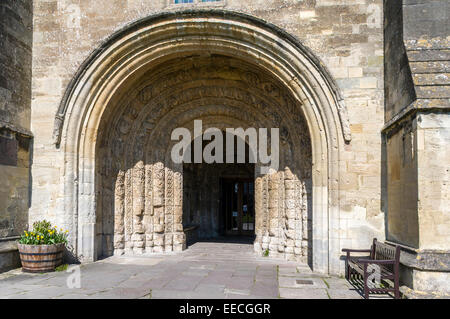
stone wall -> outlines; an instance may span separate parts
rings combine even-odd
[[[417,118],[417,132],[418,190],[418,195],[420,202],[418,206],[419,232],[419,246],[421,250],[427,250],[450,251],[450,187],[448,182],[450,178],[450,113],[432,113],[420,114]]]
[[[29,186],[30,180],[30,156],[29,152],[31,138],[30,127],[31,105],[31,66],[32,26],[32,1],[0,1],[0,182],[0,271],[6,269],[17,266],[18,258],[14,244],[7,240],[12,240],[27,228],[28,222],[28,211],[30,196]]]
[[[329,237],[333,252],[330,258],[343,269],[339,257],[341,247],[367,247],[374,236],[384,238],[384,215],[380,200],[381,148],[379,132],[383,124],[383,55],[382,0],[299,1],[295,0],[256,1],[228,0],[204,5],[208,8],[230,10],[250,14],[274,24],[296,37],[318,57],[337,82],[348,112],[352,141],[346,145],[340,136],[339,159],[334,160],[339,169],[339,180],[331,181],[330,189],[339,189],[340,194],[329,203],[339,209],[329,213],[333,219]],[[59,224],[68,223],[63,216],[64,206],[63,202],[64,190],[61,184],[61,177],[65,174],[63,170],[64,156],[55,146],[52,140],[54,117],[68,84],[89,54],[114,32],[132,22],[156,13],[197,7],[193,5],[174,6],[165,1],[140,1],[136,0],[122,1],[49,1],[35,0],[34,5],[34,27],[32,127],[35,135],[33,173],[33,197],[30,220],[46,217]]]
[[[18,128],[29,129],[31,112],[30,106],[31,76],[31,56],[32,34],[32,1],[17,1],[7,0],[0,3],[0,45],[0,116],[0,120]]]
[[[396,242],[414,247],[418,247],[419,239],[418,218],[417,214],[418,204],[417,198],[418,194],[417,184],[418,178],[416,148],[416,129],[410,123],[406,123],[388,136],[386,148],[388,168],[386,173],[388,181],[387,190],[388,197],[387,206],[389,213],[387,226],[388,230],[387,238]]]
[[[448,239],[450,235],[450,213],[448,196],[449,164],[448,158],[450,94],[449,69],[450,51],[448,32],[450,26],[448,17],[449,1],[434,1],[404,0],[401,5],[392,1],[385,1],[385,57],[399,57],[395,65],[391,59],[385,59],[385,82],[386,92],[392,93],[386,100],[386,122],[383,133],[385,143],[386,159],[385,179],[387,190],[387,239],[405,246],[402,254],[403,272],[402,277],[404,283],[417,290],[448,291],[448,285],[443,285],[450,271],[450,248]]]
[[[414,85],[406,51],[403,41],[403,6],[402,1],[384,1],[384,16],[385,22],[384,27],[385,57],[384,61],[385,65],[385,120],[387,121],[391,119],[403,109],[413,102],[415,95]]]

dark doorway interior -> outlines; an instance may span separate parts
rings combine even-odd
[[[183,223],[184,229],[189,231],[186,235],[189,242],[200,240],[220,238],[224,240],[239,236],[253,236],[255,231],[254,186],[254,164],[183,164]]]
[[[245,142],[245,150],[246,154],[244,163],[238,163],[236,157],[234,163],[183,163],[183,225],[186,235],[188,244],[201,240],[238,242],[243,240],[250,241],[254,238],[255,228],[254,187],[255,164],[249,162],[248,144]],[[222,151],[226,155],[226,148]],[[235,148],[235,157],[237,152]]]
[[[223,232],[226,235],[237,236],[235,235],[253,236],[255,229],[254,193],[254,180],[247,178],[221,178],[220,181],[221,185],[220,214],[222,220]]]

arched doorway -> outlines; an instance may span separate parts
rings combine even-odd
[[[205,139],[201,136],[196,137],[187,148],[183,164],[183,226],[186,236],[186,244],[192,244],[196,240],[215,240],[230,241],[235,240],[254,243],[255,235],[255,194],[254,187],[256,170],[254,158],[250,159],[250,148],[247,142],[235,135],[215,128],[215,135]],[[201,159],[201,163],[195,162],[195,142],[201,147],[201,153],[212,154],[215,158]],[[242,143],[244,155],[238,159],[238,143]],[[227,155],[227,140],[232,145],[231,156]]]
[[[279,166],[270,173],[255,172],[253,178],[255,189],[255,247],[257,251],[268,249],[270,256],[283,256],[291,260],[306,261],[308,256],[308,225],[308,197],[311,197],[311,146],[308,127],[299,106],[297,112],[290,114],[289,105],[294,108],[296,104],[284,87],[272,76],[251,63],[223,55],[202,56],[192,53],[163,63],[153,68],[134,81],[122,85],[123,95],[115,98],[115,108],[108,108],[100,121],[96,154],[96,181],[97,207],[96,211],[97,243],[103,242],[97,249],[98,256],[116,253],[139,254],[150,252],[162,252],[179,251],[185,247],[183,228],[183,205],[188,204],[183,202],[183,180],[189,176],[188,166],[174,163],[171,157],[171,151],[175,142],[171,140],[173,130],[182,127],[194,132],[194,121],[202,121],[203,129],[214,128],[224,131],[228,128],[261,129],[279,128]],[[205,221],[201,222],[200,233],[206,236],[214,234],[214,229],[205,228],[207,223],[214,223],[213,211],[220,209],[215,178],[226,177],[221,164],[203,164],[201,168],[194,166],[206,179],[194,188],[200,197],[193,208]],[[236,171],[241,166],[234,161],[225,168]],[[237,209],[238,216],[243,214]]]
[[[282,255],[290,259],[302,260],[309,255],[315,271],[338,271],[337,253],[339,236],[332,234],[339,222],[338,190],[335,186],[338,180],[338,151],[344,141],[349,139],[345,110],[338,91],[330,76],[317,59],[295,39],[274,26],[249,16],[231,12],[191,11],[157,15],[137,22],[114,35],[86,61],[68,88],[55,122],[55,140],[65,155],[64,210],[72,212],[75,254],[82,260],[94,260],[100,256],[122,251],[140,253],[147,250],[158,251],[180,250],[184,248],[182,187],[183,167],[170,162],[170,132],[177,126],[190,127],[194,119],[202,119],[205,125],[222,129],[228,127],[280,128],[280,167],[275,173],[255,176],[255,250],[269,249],[273,255]]]

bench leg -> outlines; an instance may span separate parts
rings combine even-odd
[[[398,272],[395,276],[394,283],[394,293],[395,299],[400,299],[399,284]]]
[[[369,299],[369,294],[368,277],[367,268],[367,264],[364,264],[364,273],[363,277],[364,289],[364,297],[365,299]]]
[[[350,269],[348,261],[350,257],[350,253],[348,251],[347,253],[346,259],[345,261],[346,275],[346,279],[349,280],[350,278]]]

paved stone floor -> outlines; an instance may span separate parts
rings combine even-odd
[[[198,242],[182,252],[168,255],[153,255],[149,257],[112,257],[93,263],[80,265],[70,265],[67,271],[56,272],[44,274],[27,274],[18,269],[0,275],[0,298],[201,298],[219,299],[227,298],[362,298],[358,290],[344,279],[315,273],[306,265],[258,256],[253,253],[251,245],[238,243]]]

